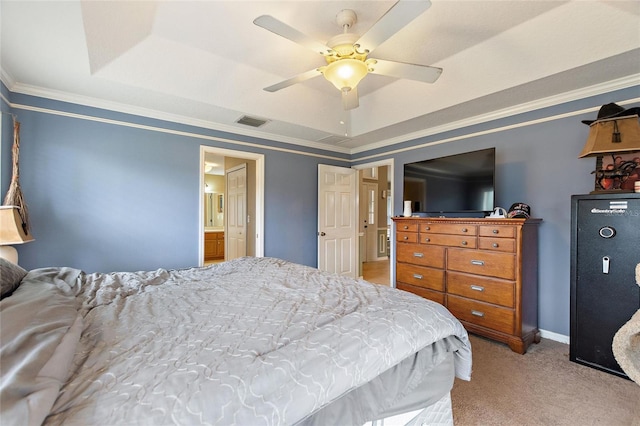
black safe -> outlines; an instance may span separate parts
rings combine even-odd
[[[612,349],[613,338],[618,329],[627,322],[640,307],[640,287],[635,280],[635,269],[640,260],[640,193],[572,195],[571,272],[571,301],[570,360],[616,375],[627,378],[615,359]]]

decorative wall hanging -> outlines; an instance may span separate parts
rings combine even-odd
[[[30,224],[28,211],[24,196],[19,183],[19,160],[20,138],[20,124],[13,115],[13,122],[14,134],[12,150],[12,178],[0,212],[0,220],[2,223],[0,234],[0,257],[3,257],[17,264],[17,252],[12,245],[25,243],[34,240],[30,233]]]
[[[19,183],[19,161],[20,139],[20,124],[14,115],[13,117],[13,122],[14,134],[12,150],[12,157],[13,161],[12,166],[12,176],[9,188],[4,200],[3,205],[8,206],[16,206],[20,208],[20,217],[22,218],[23,226],[25,233],[28,233],[30,229],[30,224],[28,211],[22,190]]]

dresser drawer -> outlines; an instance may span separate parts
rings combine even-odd
[[[397,262],[426,266],[437,268],[444,268],[445,262],[445,248],[437,246],[429,246],[418,244],[409,244],[399,243],[397,246],[397,252],[396,254]]]
[[[447,293],[453,294],[510,308],[514,308],[515,292],[515,283],[511,281],[502,280],[474,275],[455,272],[447,272]]]
[[[478,248],[486,250],[491,250],[505,252],[514,253],[516,247],[514,239],[503,238],[489,237],[479,237]]]
[[[444,292],[445,287],[444,282],[444,270],[420,266],[406,264],[396,272],[396,281],[416,286]]]
[[[425,224],[420,224],[419,228],[421,233],[451,234],[462,235],[477,235],[477,228],[475,225],[465,224],[454,224],[432,223]]]
[[[397,232],[418,232],[418,224],[415,222],[402,222],[397,224],[396,229]]]
[[[479,225],[479,236],[487,236],[505,238],[515,238],[516,232],[516,228],[511,225]]]
[[[454,248],[448,248],[447,269],[481,275],[490,276],[511,280],[516,280],[515,270],[516,259],[514,254],[475,250],[470,250]]]
[[[396,239],[398,242],[417,243],[418,241],[418,233],[416,232],[397,232],[396,235]]]
[[[476,249],[476,237],[472,235],[470,236],[459,235],[439,234],[430,234],[420,233],[420,237],[419,242],[423,244],[428,244],[448,246],[469,248]]]
[[[514,334],[515,317],[514,311],[510,309],[452,295],[448,295],[447,300],[447,307],[452,314],[460,320],[508,334]]]
[[[431,290],[402,283],[397,283],[396,287],[397,289],[407,291],[422,297],[444,305],[444,293]]]

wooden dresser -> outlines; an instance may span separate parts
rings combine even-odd
[[[460,320],[468,331],[508,344],[513,351],[524,354],[531,343],[540,341],[537,318],[538,256],[537,228],[542,219],[501,219],[479,218],[470,219],[394,217],[396,240],[396,287],[435,301],[444,305]]]

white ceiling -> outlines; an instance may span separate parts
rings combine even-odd
[[[325,64],[322,56],[253,24],[254,18],[267,13],[321,42],[341,32],[334,17],[342,9],[355,9],[359,19],[350,31],[363,35],[395,2],[387,1],[18,1],[2,0],[0,7],[1,31],[1,78],[12,91],[153,116],[226,131],[351,153],[405,140],[432,128],[445,128],[479,115],[492,116],[511,107],[575,93],[590,93],[588,89],[614,81],[629,85],[640,82],[640,1],[621,1],[433,0],[429,9],[377,48],[369,57],[436,66],[445,70],[434,85],[370,74],[359,84],[360,106],[346,113],[342,108],[339,91],[321,76],[270,94],[262,88]],[[269,120],[257,129],[235,123],[243,115]]]

